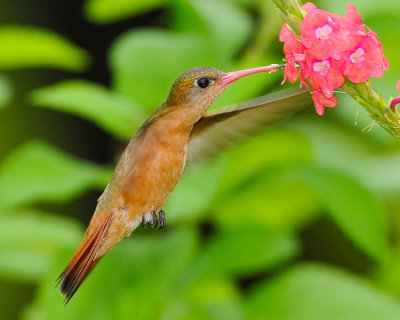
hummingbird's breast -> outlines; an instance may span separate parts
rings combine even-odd
[[[148,129],[140,146],[134,156],[135,160],[133,165],[128,172],[121,190],[124,201],[132,218],[134,218],[138,215],[143,215],[151,210],[158,211],[160,210],[180,179],[186,162],[188,139],[188,135],[180,135],[171,131],[168,127],[160,128],[156,128]]]
[[[177,184],[182,174],[186,162],[188,143],[194,121],[188,124],[177,117],[171,112],[158,117],[153,117],[140,128],[128,145],[122,156],[106,189],[99,199],[96,210],[89,227],[98,225],[110,213],[113,217],[106,238],[102,244],[98,256],[102,255],[122,239],[130,234],[140,223],[143,216],[152,210],[156,212],[160,210]]]
[[[110,183],[110,188],[115,188],[119,191],[115,194],[126,207],[131,219],[136,219],[152,210],[159,211],[162,207],[180,179],[186,162],[187,150],[191,129],[187,124],[177,117],[173,113],[169,113],[153,120],[144,125],[138,132],[127,148],[118,165],[115,175]]]

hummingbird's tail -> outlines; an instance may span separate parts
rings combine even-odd
[[[65,305],[70,300],[81,284],[86,277],[99,261],[101,257],[96,257],[102,241],[108,230],[112,219],[112,215],[109,215],[102,223],[98,225],[96,229],[91,233],[87,232],[83,240],[66,267],[59,277],[57,285],[61,284],[60,291],[65,297]]]

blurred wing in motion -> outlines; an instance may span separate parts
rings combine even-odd
[[[251,100],[239,105],[207,114],[197,122],[193,129],[190,140],[188,152],[188,164],[191,164],[203,161],[219,153],[229,146],[234,145],[254,135],[263,131],[282,120],[287,118],[312,103],[310,91],[305,89],[286,89]]]

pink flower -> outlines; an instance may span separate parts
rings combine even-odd
[[[344,55],[345,59],[345,65],[343,74],[349,78],[349,80],[355,83],[362,83],[368,80],[371,76],[380,77],[383,75],[383,71],[389,68],[387,59],[383,56],[382,48],[377,35],[371,30],[367,33],[365,32],[365,28],[362,22],[362,19],[356,8],[353,4],[349,4],[347,8],[345,19],[345,24],[347,29],[352,32],[352,39],[351,41],[353,45]]]
[[[304,47],[301,41],[294,36],[290,31],[287,26],[287,24],[284,24],[280,32],[279,37],[280,41],[284,42],[283,50],[285,54],[286,64],[284,72],[284,78],[282,84],[287,80],[291,82],[295,82],[299,77],[299,73],[296,67],[296,62],[304,61]],[[303,75],[303,72],[300,68],[300,86],[304,85],[308,86]]]
[[[345,54],[345,65],[343,74],[349,78],[349,80],[355,83],[362,83],[368,80],[371,76],[378,77],[382,76],[384,70],[388,70],[388,64],[387,60],[383,55],[382,48],[376,37],[370,32],[356,37],[358,40],[355,46]]]
[[[316,8],[314,4],[308,2],[302,8],[305,13],[305,17],[302,23],[301,38],[297,38],[285,24],[282,28],[279,40],[284,42],[284,51],[287,63],[286,65],[283,83],[287,80],[293,82],[300,78],[300,86],[310,84],[313,90],[313,98],[317,113],[321,115],[324,111],[324,106],[333,107],[338,103],[334,95],[334,90],[344,84],[346,75],[351,82],[360,83],[367,81],[371,77],[380,77],[389,67],[387,59],[384,57],[382,47],[377,35],[370,29],[366,30],[361,17],[353,4],[348,5],[345,18]],[[400,102],[400,97],[392,100],[396,103]]]
[[[344,22],[344,18],[319,9],[314,9],[307,13],[303,21],[302,25],[301,38],[305,47],[311,50],[313,55],[319,59],[323,60],[331,57],[337,60],[341,59],[341,54],[344,50],[347,43],[345,39],[349,33],[341,27]]]
[[[347,7],[347,8],[345,16],[345,25],[346,29],[353,33],[361,32],[365,32],[365,28],[363,24],[362,19],[356,8],[353,3],[352,5],[351,2]]]
[[[323,115],[324,113],[324,107],[333,107],[337,105],[337,101],[336,97],[332,96],[331,98],[327,98],[324,94],[318,91],[316,91],[312,93],[312,98],[314,102],[316,111],[318,115]]]
[[[306,13],[311,12],[311,11],[316,9],[316,5],[310,2],[305,3],[302,7],[302,8]]]
[[[283,50],[285,55],[286,63],[284,74],[284,78],[282,84],[287,80],[291,82],[295,82],[298,77],[298,71],[296,67],[296,63],[295,56],[298,52],[299,54],[302,50],[298,47],[300,47],[301,43],[297,44],[298,41],[295,37],[289,30],[286,23],[285,23],[282,28],[279,35],[279,40],[284,43]]]
[[[313,89],[322,92],[328,99],[332,97],[334,93],[334,89],[341,87],[344,83],[345,79],[342,73],[343,63],[340,61],[335,60],[331,58],[323,60],[316,59],[316,58],[309,54],[308,54],[306,59],[308,68],[306,75],[310,79],[310,83]]]

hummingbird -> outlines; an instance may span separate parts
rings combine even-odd
[[[283,69],[285,65],[273,64],[268,66],[237,71],[226,73],[212,67],[198,67],[182,73],[175,81],[166,100],[137,131],[123,153],[107,186],[98,200],[97,206],[82,241],[58,279],[58,284],[67,304],[83,281],[104,255],[121,240],[129,235],[140,225],[146,228],[163,228],[165,224],[165,212],[161,209],[180,179],[187,162],[193,163],[207,159],[225,148],[242,140],[246,137],[257,133],[298,111],[311,102],[311,96],[308,90],[295,89],[257,98],[245,104],[207,114],[208,109],[216,99],[229,85],[242,77],[262,72],[271,72]]]

